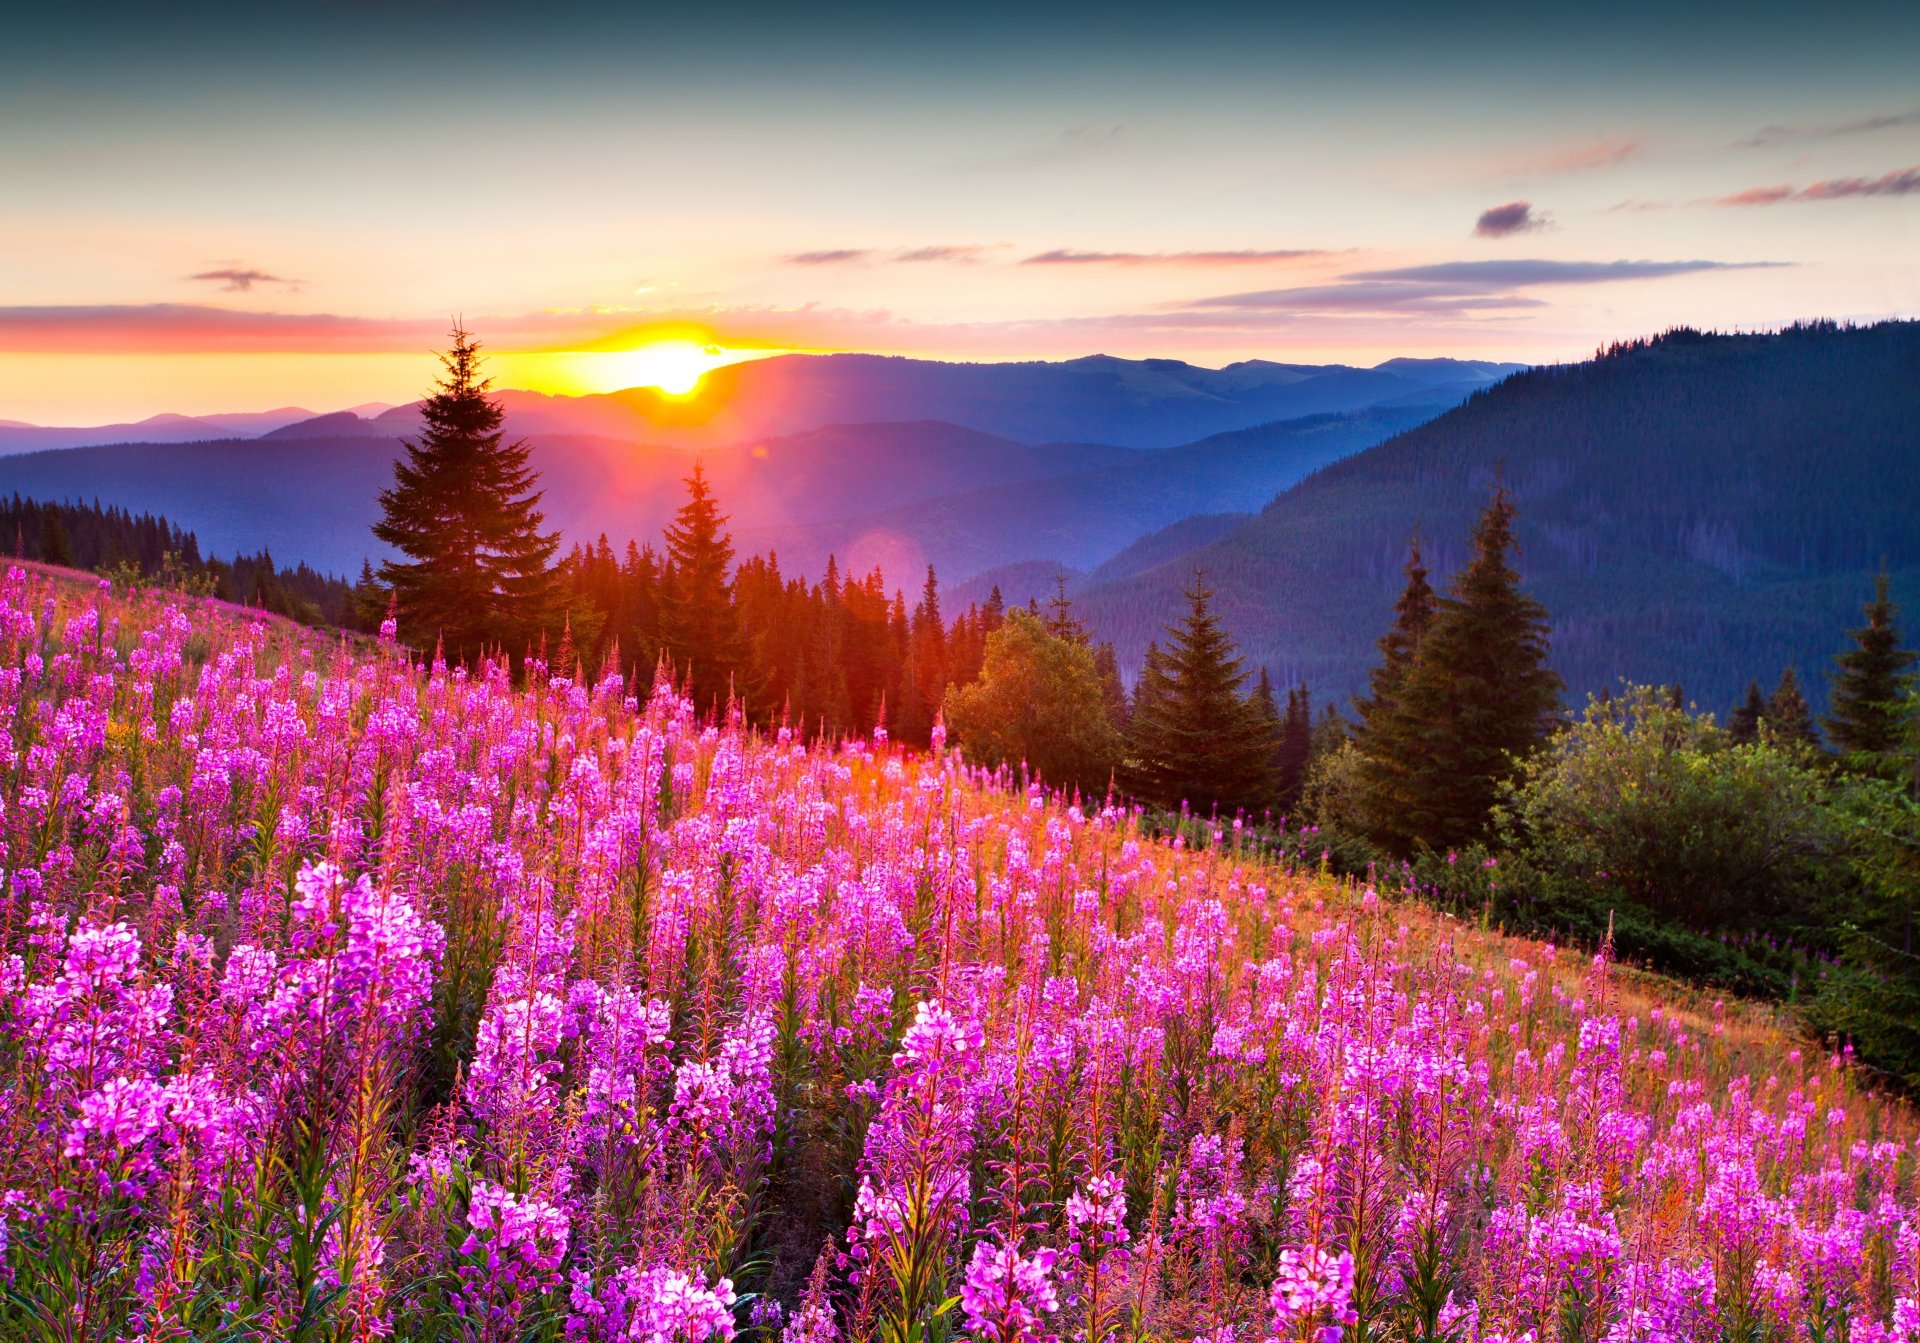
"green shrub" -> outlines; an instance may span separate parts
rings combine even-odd
[[[1495,820],[1504,842],[1545,874],[1590,887],[1615,906],[1633,905],[1698,929],[1738,926],[1799,930],[1819,921],[1821,898],[1838,871],[1839,828],[1821,800],[1826,780],[1794,749],[1766,738],[1740,746],[1710,718],[1675,707],[1651,687],[1630,687],[1619,698],[1591,700],[1583,717],[1555,738],[1548,748],[1523,763],[1506,787]]]

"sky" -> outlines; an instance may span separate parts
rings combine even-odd
[[[572,394],[652,381],[683,388],[709,363],[773,352],[855,350],[969,361],[1119,356],[1371,364],[1400,354],[1553,361],[1677,325],[1746,330],[1811,317],[1863,320],[1920,315],[1920,5],[1725,4],[1255,5],[582,5],[320,0],[298,6],[37,6],[0,40],[0,419],[77,425],[299,405],[319,411],[421,395],[456,315],[487,343],[497,384]]]

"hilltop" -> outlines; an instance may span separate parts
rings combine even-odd
[[[1235,531],[1147,572],[1089,587],[1079,595],[1083,614],[1131,665],[1179,607],[1179,593],[1199,566],[1219,593],[1219,608],[1251,660],[1336,700],[1358,689],[1387,621],[1408,539],[1418,528],[1430,566],[1441,575],[1460,564],[1473,516],[1500,479],[1518,500],[1522,572],[1554,620],[1554,659],[1576,696],[1627,679],[1681,684],[1705,706],[1724,707],[1755,677],[1767,683],[1793,663],[1818,699],[1829,659],[1883,564],[1892,571],[1896,597],[1920,604],[1920,322],[1855,328],[1816,323],[1762,335],[1717,335],[1686,331],[1615,347],[1584,363],[1531,369],[1475,394],[1453,410],[1307,476]]]
[[[1348,1321],[1383,1328],[1435,1311],[1505,1336],[1550,1326],[1575,1302],[1596,1329],[1656,1314],[1718,1329],[1839,1309],[1859,1327],[1912,1311],[1912,1114],[1796,1038],[1787,1019],[1456,921],[1237,851],[1234,833],[1154,839],[1136,813],[1028,793],[947,753],[907,754],[876,740],[811,746],[703,724],[668,690],[648,702],[535,665],[522,689],[503,675],[431,672],[391,645],[360,648],[214,606],[15,573],[0,581],[0,667],[61,732],[68,785],[0,816],[10,853],[60,845],[34,872],[34,921],[6,930],[0,1121],[1,1257],[15,1319],[70,1322],[72,1272],[93,1264],[87,1337],[219,1320],[252,1336],[375,1328],[409,1338],[460,1338],[478,1315],[611,1343],[628,1317],[668,1320],[680,1340],[729,1340],[774,1317],[850,1338],[953,1313],[975,1333],[1006,1282],[1066,1333],[1129,1301],[1156,1338]],[[1762,1299],[1747,1276],[1762,1245],[1778,1277]],[[6,764],[26,777],[45,748],[20,742]]]

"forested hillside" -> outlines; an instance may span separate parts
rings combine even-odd
[[[698,455],[747,552],[777,549],[789,570],[820,578],[830,553],[861,574],[879,564],[893,587],[916,588],[929,561],[955,582],[995,566],[1039,559],[1090,568],[1141,536],[1194,513],[1253,509],[1302,475],[1436,413],[1429,407],[1307,418],[1227,433],[1180,446],[1150,451],[1083,442],[1025,443],[939,421],[847,423],[710,450]],[[108,505],[163,515],[192,530],[213,552],[269,548],[279,557],[350,575],[386,551],[369,533],[401,442],[318,423],[322,436],[110,445],[0,457],[0,488],[42,498],[99,497]],[[624,439],[542,432],[530,436],[547,520],[572,542],[648,540],[673,516],[692,452]]]
[[[1886,565],[1898,600],[1920,602],[1920,322],[1849,329],[1822,322],[1762,335],[1714,335],[1685,330],[1609,349],[1592,361],[1520,373],[1435,420],[1312,474],[1231,535],[1147,573],[1086,592],[1081,613],[1131,667],[1176,610],[1194,566],[1205,567],[1223,616],[1252,659],[1283,679],[1304,678],[1325,696],[1358,689],[1398,588],[1407,539],[1418,528],[1432,569],[1445,574],[1460,564],[1472,519],[1500,477],[1516,498],[1523,573],[1552,618],[1555,662],[1575,694],[1610,686],[1620,678],[1681,685],[1704,705],[1728,706],[1753,677],[1767,682],[1796,664],[1817,703],[1838,636]]]
[[[759,529],[744,512],[740,531],[750,546],[772,549],[804,573],[820,573],[829,554],[860,572],[875,564],[907,581],[927,562],[958,582],[1003,565],[1035,561],[1081,569],[1096,566],[1142,538],[1192,516],[1250,509],[1316,468],[1358,451],[1432,415],[1430,408],[1313,416],[1224,433],[1174,448],[1137,453],[1093,470],[1016,480],[975,490],[945,494],[882,511],[843,515],[829,521],[774,529]]]

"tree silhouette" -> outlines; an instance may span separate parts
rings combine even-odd
[[[1470,562],[1451,580],[1450,595],[1441,600],[1384,715],[1376,714],[1362,745],[1368,765],[1362,776],[1368,814],[1377,839],[1402,852],[1424,845],[1437,848],[1470,840],[1483,831],[1500,781],[1509,774],[1514,760],[1538,747],[1557,721],[1561,680],[1548,666],[1549,635],[1544,608],[1521,591],[1518,572],[1512,567],[1514,505],[1505,487],[1497,487],[1474,532]]]
[[[1272,729],[1251,699],[1240,693],[1246,676],[1231,640],[1210,607],[1211,592],[1199,574],[1185,593],[1190,607],[1181,625],[1171,629],[1168,651],[1149,650],[1161,665],[1144,674],[1129,727],[1127,753],[1130,786],[1144,798],[1170,808],[1185,803],[1197,811],[1257,810],[1272,804],[1274,739]]]
[[[373,532],[406,558],[385,561],[378,576],[393,592],[401,637],[422,647],[439,640],[450,660],[469,660],[496,646],[518,655],[544,636],[557,633],[563,617],[562,592],[552,565],[558,534],[543,531],[536,474],[529,467],[529,444],[505,440],[502,408],[486,394],[491,383],[480,374],[479,342],[457,323],[436,390],[421,405],[423,432],[395,465],[395,484],[379,496],[383,515]]]
[[[708,487],[702,467],[697,463],[685,481],[689,495],[666,532],[667,561],[660,606],[661,643],[690,692],[696,708],[704,712],[726,707],[729,697],[747,698],[749,662],[735,604],[732,577],[734,551],[718,503]]]
[[[1889,599],[1887,574],[1883,573],[1876,578],[1875,595],[1865,608],[1866,624],[1849,632],[1855,646],[1838,655],[1824,726],[1834,746],[1851,765],[1871,771],[1901,750],[1906,740],[1915,675],[1911,670],[1918,655],[1901,647],[1896,605]]]

